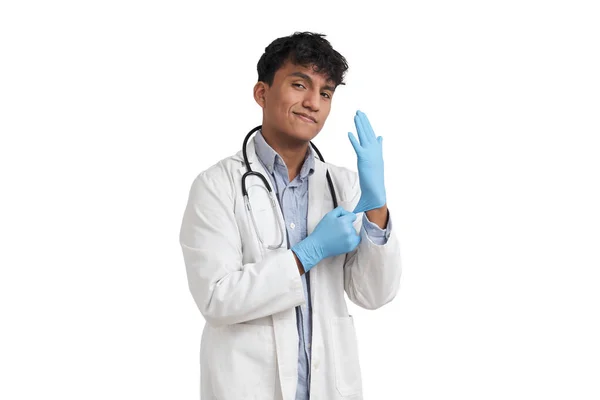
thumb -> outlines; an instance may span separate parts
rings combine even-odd
[[[337,208],[341,208],[341,212],[339,216],[340,217],[355,216],[354,212],[348,211],[340,206],[340,207]]]
[[[341,217],[347,214],[347,211],[341,206],[339,206],[337,207],[331,211],[330,210],[330,214],[334,217]]]
[[[356,214],[352,212],[348,212],[347,214],[342,217],[343,218],[349,222],[353,222],[357,219],[357,215]]]

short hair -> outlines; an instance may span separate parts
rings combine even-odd
[[[273,82],[276,71],[282,67],[286,61],[290,61],[296,65],[308,66],[313,65],[314,71],[318,73],[322,73],[335,83],[335,86],[344,85],[343,79],[348,67],[347,61],[342,55],[332,48],[331,44],[325,39],[323,34],[308,32],[295,32],[294,34],[276,39],[265,48],[265,52],[260,58],[257,65],[258,76],[258,80],[266,83],[270,86]]]

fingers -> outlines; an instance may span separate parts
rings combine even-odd
[[[356,220],[357,216],[352,212],[348,212],[347,214],[342,216],[342,218],[344,218],[351,222],[354,222]]]
[[[354,118],[355,124],[359,137],[361,145],[365,145],[371,143],[375,140],[375,136],[367,117],[362,111],[358,110]]]
[[[348,132],[348,136],[353,147],[356,153],[359,154],[361,147],[354,135],[350,132]]]
[[[343,207],[339,206],[337,207],[331,211],[329,212],[335,217],[340,217],[344,215],[346,215],[347,212]]]
[[[372,128],[370,122],[367,117],[366,114],[361,111],[358,111],[360,114],[363,125],[367,130],[367,131],[369,134],[370,138],[375,138],[374,130]]]
[[[346,210],[341,206],[336,207],[336,208],[329,212],[331,215],[337,218],[346,218],[352,221],[356,220],[356,215],[352,212]]]
[[[348,234],[348,238],[349,238],[352,244],[352,251],[360,243],[361,239],[361,235],[358,233],[356,231],[353,226],[350,226],[349,228],[350,230]]]
[[[362,122],[358,110],[357,113],[354,117],[354,120],[361,146],[365,146],[370,142],[368,138],[367,133],[364,127]]]
[[[357,131],[358,137],[360,144],[359,143],[351,132],[348,133],[349,138],[353,147],[354,147],[356,153],[358,154],[362,147],[364,147],[367,145],[376,141],[381,144],[382,140],[381,136],[376,137],[369,121],[365,113],[359,110],[357,110],[354,120]]]
[[[356,247],[360,243],[361,239],[360,234],[357,233],[353,225],[354,222],[357,218],[356,214],[345,210],[343,207],[339,206],[330,212],[338,218],[338,222],[342,222],[338,229],[341,229],[340,233],[345,232],[344,234],[352,243],[350,251]]]
[[[337,217],[339,217],[347,215],[352,214],[352,212],[348,211],[341,206],[337,206],[336,208],[330,211],[330,213],[331,213]]]
[[[362,237],[361,239],[361,235],[357,234],[354,237],[355,245],[354,243],[354,248],[355,248],[360,244]]]

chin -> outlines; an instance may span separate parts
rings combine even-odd
[[[313,140],[316,135],[314,132],[310,133],[297,133],[297,132],[289,136],[292,136],[290,137],[298,141],[303,142],[305,143],[310,141]]]
[[[319,129],[316,125],[312,127],[308,126],[294,126],[290,131],[290,136],[297,140],[307,142],[313,139],[319,133]]]

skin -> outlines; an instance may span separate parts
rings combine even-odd
[[[297,65],[288,61],[275,73],[272,85],[259,81],[254,88],[254,98],[263,110],[262,133],[266,141],[283,159],[288,169],[290,182],[299,173],[308,149],[309,143],[322,129],[331,109],[331,103],[335,88],[335,84],[324,75],[316,73],[311,67]],[[304,119],[300,114],[304,114],[313,120]]]
[[[323,74],[315,72],[312,66],[296,65],[288,60],[276,72],[271,86],[261,80],[254,85],[254,99],[263,110],[262,133],[265,140],[282,158],[287,166],[290,183],[299,173],[308,150],[309,142],[321,131],[330,112],[336,84]],[[366,212],[368,219],[383,229],[387,224],[388,213],[387,204],[380,208]],[[300,274],[304,274],[304,269],[294,253]],[[304,114],[308,119],[300,115]]]

